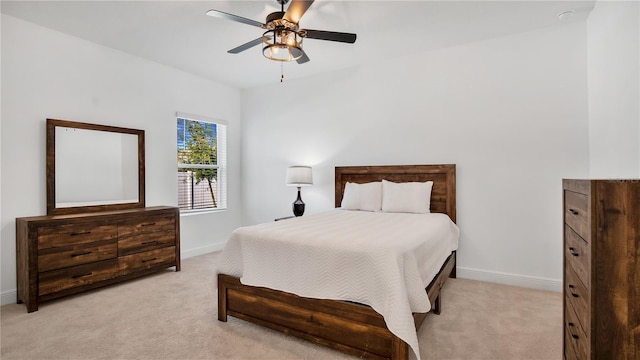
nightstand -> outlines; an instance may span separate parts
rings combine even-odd
[[[288,217],[283,217],[274,219],[274,221],[286,220],[287,219],[295,218],[295,216],[286,216]]]

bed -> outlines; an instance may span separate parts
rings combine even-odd
[[[384,317],[370,306],[353,301],[323,299],[299,296],[292,293],[267,287],[246,285],[246,278],[241,283],[239,274],[230,275],[221,271],[218,275],[218,319],[224,322],[230,316],[248,321],[351,354],[364,358],[381,359],[408,359],[411,350],[416,351],[417,345],[410,346],[389,329]],[[417,182],[434,181],[431,193],[431,212],[446,214],[453,223],[456,219],[455,182],[455,165],[413,165],[409,166],[369,166],[335,167],[335,204],[337,209],[341,205],[346,183],[365,183],[384,180],[395,182]],[[441,298],[440,290],[449,277],[455,277],[456,251],[448,252],[432,280],[424,287],[429,299],[431,312],[439,314],[441,310]],[[414,328],[418,330],[428,313],[416,312],[411,315]],[[293,219],[288,221],[302,221],[302,219]]]

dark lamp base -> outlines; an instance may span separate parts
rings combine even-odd
[[[298,217],[303,215],[305,210],[305,203],[302,201],[300,191],[300,187],[298,187],[298,192],[296,201],[294,201],[292,205],[294,216]]]
[[[299,202],[297,201],[293,203],[293,212],[296,217],[301,216],[304,214],[305,206],[304,202],[303,202],[300,200]]]

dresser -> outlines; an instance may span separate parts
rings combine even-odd
[[[564,318],[564,358],[568,360],[579,359],[617,359],[631,360],[640,359],[640,180],[574,180],[564,179],[563,184],[564,237],[564,298],[563,302]]]
[[[149,207],[135,209],[74,214],[16,218],[17,287],[18,303],[25,303],[29,313],[38,310],[39,303],[69,295],[175,267],[178,272],[180,268],[179,208],[174,207]]]

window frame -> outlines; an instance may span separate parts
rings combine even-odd
[[[226,121],[209,117],[177,112],[175,122],[176,129],[180,119],[185,120],[185,126],[187,121],[214,124],[216,125],[217,164],[213,165],[201,164],[182,164],[177,162],[179,161],[176,157],[177,165],[176,169],[179,175],[181,169],[217,169],[216,182],[216,207],[183,208],[178,197],[178,205],[182,214],[188,214],[223,211],[227,210],[227,159],[226,142],[228,125]],[[178,146],[177,137],[176,140],[176,156],[181,149]],[[180,184],[178,183],[176,189],[180,198]]]

